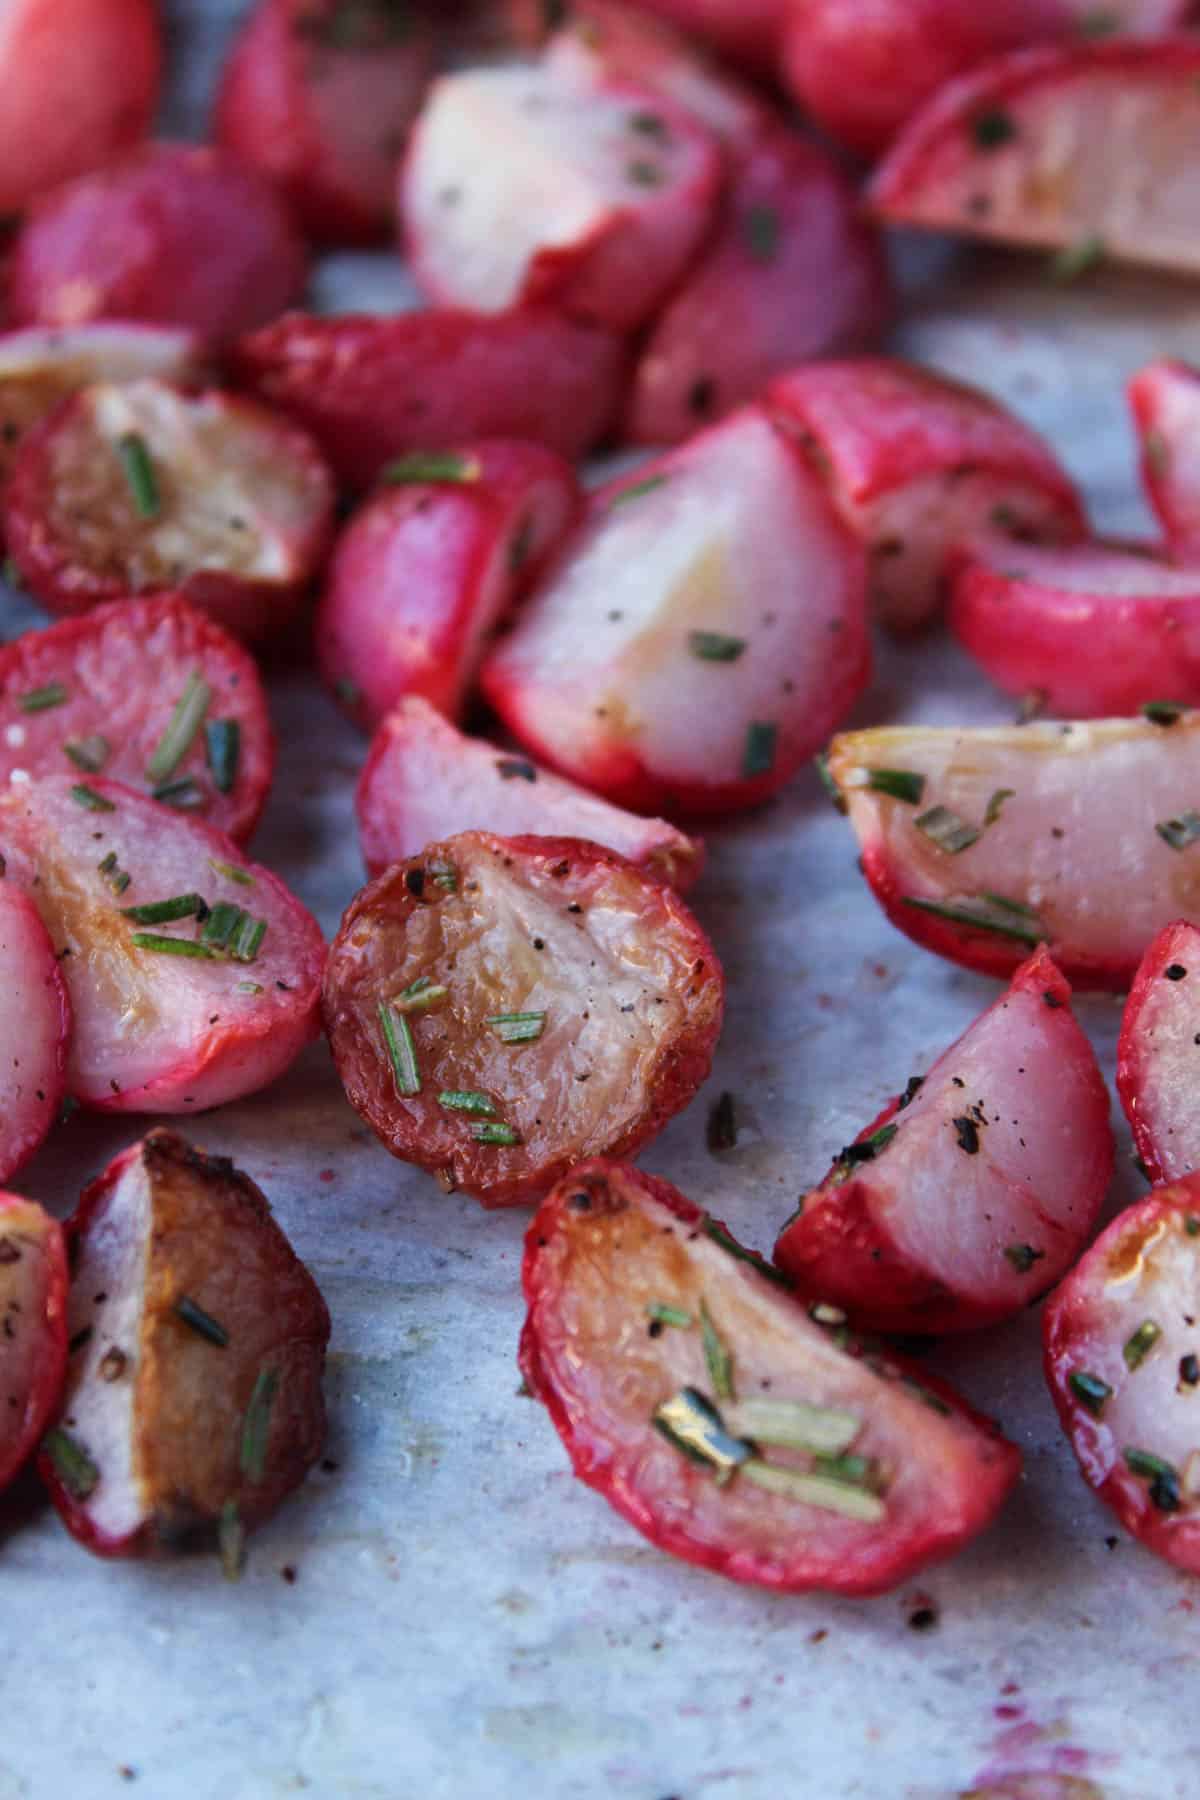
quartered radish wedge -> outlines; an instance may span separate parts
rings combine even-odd
[[[834,740],[827,765],[861,844],[863,872],[892,923],[924,946],[976,970],[1006,976],[1042,940],[1075,987],[1122,990],[1130,984],[1147,946],[1166,923],[1200,906],[1200,715],[1152,706],[1147,718],[975,729],[889,728],[846,734]]]
[[[67,1088],[84,1104],[107,1111],[192,1112],[211,1107],[266,1087],[318,1033],[317,1010],[325,947],[316,921],[269,870],[248,862],[231,838],[112,781],[47,777],[0,794],[0,848],[6,860],[7,880],[32,897],[58,954],[75,1017]]]
[[[602,1153],[632,1155],[688,1104],[708,1073],[723,1016],[724,980],[718,960],[698,923],[670,887],[600,846],[571,838],[513,837],[471,831],[427,847],[422,855],[392,867],[353,901],[329,955],[323,1010],[334,1056],[350,1102],[393,1154],[437,1174],[446,1189],[461,1188],[489,1206],[519,1204],[543,1193],[581,1157]]]
[[[1176,557],[1185,562],[1200,562],[1200,371],[1180,361],[1159,361],[1140,370],[1129,383],[1128,394],[1140,440],[1142,481]]]
[[[61,1226],[37,1205],[9,1194],[0,1194],[0,1490],[7,1486],[28,1458],[59,1402],[67,1356],[67,1265]]]
[[[1044,1315],[1045,1369],[1050,1392],[1085,1478],[1133,1536],[1154,1553],[1192,1574],[1200,1571],[1200,1179],[1194,1175],[1155,1192],[1117,1217],[1049,1300]]]
[[[287,1241],[261,1191],[226,1158],[206,1155],[161,1129],[128,1149],[86,1191],[70,1227],[74,1254],[70,1299],[71,1356],[61,1413],[43,1444],[39,1467],[67,1527],[87,1548],[102,1556],[126,1556],[174,1546],[195,1535],[218,1535],[227,1574],[239,1573],[246,1531],[263,1522],[299,1484],[320,1453],[326,1426],[321,1383],[330,1319],[316,1284]]]
[[[1195,104],[1200,68],[1200,42],[1181,35],[1159,42],[1126,39],[1020,52],[995,60],[947,85],[909,123],[875,175],[870,192],[875,213],[891,222],[968,234],[1061,252],[1057,271],[1065,280],[1105,256],[1196,273],[1200,266],[1197,199],[1190,175],[1200,156],[1200,115]]]
[[[72,1020],[67,990],[54,945],[31,899],[8,879],[0,880],[0,991],[5,997],[0,1019],[0,1182],[8,1179],[29,1160],[44,1141],[56,1119],[65,1093]]]
[[[356,806],[363,857],[372,878],[393,862],[418,856],[427,844],[461,831],[489,829],[508,836],[533,835],[584,838],[605,846],[685,892],[699,875],[703,862],[703,845],[663,820],[642,818],[607,803],[512,752],[461,733],[423,699],[402,701],[377,732],[357,789]]]
[[[274,742],[262,683],[251,655],[218,624],[180,599],[162,597],[141,601],[120,601],[42,630],[26,631],[0,649],[0,787],[74,769],[84,778],[101,773],[192,813],[241,842],[251,836],[269,792],[274,766]]]
[[[332,528],[334,485],[315,444],[291,423],[244,399],[215,392],[191,397],[162,382],[143,380],[124,386],[98,383],[75,396],[22,443],[5,495],[4,536],[22,582],[51,612],[74,613],[106,600],[159,591],[176,592],[211,613],[236,634],[254,642],[272,637],[289,623],[324,554]]]
[[[896,359],[865,358],[807,365],[777,379],[764,396],[769,410],[793,433],[828,483],[841,513],[870,554],[872,591],[882,620],[898,630],[922,626],[939,607],[947,552],[980,530],[994,525],[1028,542],[1072,542],[1087,529],[1082,509],[1070,480],[1040,437],[986,394]]]
[[[516,737],[553,767],[619,803],[644,811],[717,812],[762,801],[784,784],[846,712],[865,683],[869,669],[864,558],[833,511],[819,480],[762,411],[750,407],[593,496],[585,522],[483,668],[484,692]]]
[[[1197,1102],[1197,1071],[1200,1066],[1200,928],[1182,919],[1166,927],[1149,945],[1126,1004],[1118,1051],[1117,1090],[1151,1181],[1172,1181],[1200,1167],[1200,1106]]]
[[[660,1548],[737,1580],[786,1591],[884,1592],[961,1547],[991,1522],[1019,1473],[1020,1453],[946,1388],[900,1360],[854,1341],[836,1307],[807,1308],[777,1284],[782,1278],[670,1185],[627,1166],[595,1160],[571,1172],[545,1201],[527,1233],[523,1278],[528,1309],[520,1361],[529,1387],[546,1405],[578,1475]]]
[[[373,729],[405,695],[420,695],[453,716],[461,710],[490,636],[576,518],[582,504],[574,469],[562,457],[538,444],[496,440],[441,453],[412,453],[382,470],[383,489],[362,505],[337,542],[316,622],[317,660],[324,681],[353,719]]]
[[[777,1242],[774,1260],[803,1295],[843,1307],[855,1325],[887,1331],[936,1332],[974,1328],[1008,1318],[1055,1285],[1091,1237],[1112,1172],[1115,1153],[1105,1084],[1088,1040],[1070,1010],[1070,988],[1043,948],[1019,969],[1010,987],[945,1054],[844,1151],[821,1186],[807,1196]]]
[[[1098,543],[1065,548],[1040,548],[994,534],[972,540],[956,563],[948,618],[954,632],[998,686],[1018,696],[1036,692],[1049,712],[1069,717],[1097,717],[1126,713],[1159,699],[1200,703],[1200,572],[1176,568],[1153,550]]]

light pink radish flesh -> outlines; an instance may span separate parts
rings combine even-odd
[[[71,1015],[52,942],[32,902],[7,880],[0,882],[0,990],[5,998],[0,1014],[0,1180],[7,1180],[43,1142],[56,1118],[63,1097]]]

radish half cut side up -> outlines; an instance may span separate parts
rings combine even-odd
[[[1020,1472],[1020,1453],[942,1384],[888,1353],[869,1349],[850,1336],[836,1307],[806,1308],[772,1269],[666,1182],[613,1162],[592,1160],[569,1174],[545,1201],[527,1233],[523,1277],[528,1314],[521,1342],[521,1367],[532,1393],[545,1403],[578,1475],[659,1548],[739,1581],[790,1592],[883,1593],[963,1546],[991,1522]]]
[[[9,1484],[27,1460],[59,1403],[67,1357],[67,1263],[61,1226],[37,1205],[11,1194],[0,1194],[0,1473],[0,1492]]]
[[[6,997],[0,1020],[0,1181],[7,1180],[31,1158],[45,1140],[58,1115],[65,1093],[72,1018],[66,983],[50,937],[31,899],[11,879],[0,880],[0,989]]]
[[[1130,380],[1128,395],[1140,441],[1142,478],[1147,495],[1166,533],[1173,555],[1183,563],[1200,562],[1200,371],[1182,362],[1165,360],[1144,367]]]
[[[1172,1181],[1200,1167],[1200,1108],[1196,1101],[1196,1073],[1200,1055],[1200,929],[1183,919],[1168,925],[1149,945],[1126,1004],[1118,1050],[1117,1089],[1140,1155],[1152,1182]]]

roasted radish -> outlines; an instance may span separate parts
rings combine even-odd
[[[413,454],[384,467],[381,490],[363,505],[340,537],[328,571],[315,627],[320,674],[346,711],[359,723],[373,729],[402,696],[419,694],[450,715],[459,713],[488,641],[516,598],[574,522],[580,508],[579,488],[571,464],[539,444],[495,440],[449,452]]]
[[[1200,929],[1183,919],[1168,926],[1149,945],[1126,1004],[1118,1052],[1117,1086],[1121,1102],[1132,1128],[1137,1148],[1152,1182],[1171,1181],[1200,1168],[1200,1108],[1196,1101],[1196,1066],[1192,1059],[1200,1059]]]
[[[737,1580],[786,1591],[884,1592],[961,1547],[991,1522],[1020,1471],[1020,1453],[945,1387],[887,1353],[868,1350],[851,1338],[836,1307],[807,1308],[779,1285],[778,1275],[669,1184],[613,1162],[593,1161],[570,1173],[546,1199],[527,1233],[523,1278],[528,1309],[520,1361],[530,1390],[546,1404],[578,1475],[660,1548]]]
[[[71,1010],[56,951],[32,901],[9,880],[0,880],[0,990],[5,998],[0,1031],[0,1181],[7,1180],[28,1161],[44,1141],[58,1115],[64,1097],[71,1026]]]
[[[808,466],[761,410],[747,407],[677,450],[610,484],[592,498],[587,519],[483,668],[486,694],[516,737],[558,770],[635,811],[715,812],[760,802],[784,784],[843,716],[865,683],[869,667],[864,559]]]
[[[842,514],[870,551],[872,590],[883,622],[901,631],[924,625],[940,605],[946,554],[961,541],[992,525],[1028,542],[1072,542],[1087,529],[1081,506],[1071,482],[1040,437],[986,394],[897,359],[867,358],[809,365],[783,376],[767,389],[766,404],[792,432],[828,482]]]
[[[333,481],[315,444],[293,424],[240,397],[211,392],[191,397],[162,382],[143,380],[124,386],[100,384],[82,390],[24,439],[4,496],[4,536],[21,581],[50,611],[75,614],[103,601],[144,593],[171,592],[192,601],[247,641],[260,642],[282,635],[315,575],[332,531]]]
[[[1152,1551],[1189,1573],[1200,1573],[1200,1413],[1200,1178],[1194,1175],[1155,1192],[1117,1217],[1049,1300],[1044,1315],[1045,1370],[1052,1397],[1085,1479],[1133,1536]]]
[[[61,1226],[37,1205],[12,1195],[0,1194],[0,1491],[8,1485],[30,1455],[59,1402],[67,1356],[67,1266]]]
[[[772,71],[776,47],[792,0],[637,0],[647,11],[704,40],[723,55],[763,72]]]
[[[426,844],[461,831],[489,829],[508,836],[576,837],[599,843],[684,891],[696,880],[703,862],[703,846],[662,819],[646,819],[616,808],[539,767],[521,755],[463,735],[423,699],[404,700],[385,720],[374,740],[358,786],[356,804],[363,857],[372,878],[392,863],[419,855]]]
[[[158,1130],[117,1157],[87,1190],[69,1227],[75,1254],[70,1296],[71,1356],[61,1414],[43,1444],[39,1467],[70,1533],[97,1555],[116,1557],[172,1548],[195,1536],[217,1537],[228,1575],[240,1573],[245,1533],[265,1520],[298,1485],[321,1452],[325,1428],[322,1376],[330,1323],[324,1299],[273,1217],[265,1195],[226,1158],[204,1155],[170,1132]]]
[[[1142,478],[1149,498],[1161,522],[1175,556],[1183,562],[1200,562],[1200,371],[1178,361],[1160,361],[1141,369],[1129,383],[1128,393],[1140,440]]]
[[[197,1112],[261,1089],[281,1074],[318,1031],[317,1010],[325,947],[317,923],[272,873],[247,861],[230,838],[183,814],[103,778],[65,776],[11,787],[0,798],[0,850],[5,858],[7,882],[30,894],[47,928],[68,988],[75,1021],[67,1088],[79,1101],[106,1111]]]
[[[776,1243],[775,1260],[801,1294],[842,1307],[858,1327],[909,1333],[970,1329],[1006,1319],[1050,1289],[1071,1266],[1091,1237],[1115,1163],[1107,1091],[1090,1043],[1070,1010],[1070,988],[1043,948],[1019,969],[1011,986],[949,1050],[842,1153],[820,1187],[806,1197]]]
[[[670,887],[596,844],[569,838],[513,837],[471,832],[426,847],[422,855],[394,865],[351,904],[330,954],[324,989],[325,1024],[350,1103],[393,1154],[437,1174],[446,1189],[460,1188],[492,1207],[535,1200],[582,1157],[602,1153],[632,1155],[690,1101],[707,1074],[722,1020],[724,984],[719,962],[699,925]]]

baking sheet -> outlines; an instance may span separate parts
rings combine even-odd
[[[195,1121],[195,1139],[235,1158],[264,1188],[332,1307],[329,1463],[258,1537],[242,1584],[226,1586],[213,1559],[106,1566],[73,1545],[29,1485],[0,1504],[0,1561],[6,1641],[0,1799],[142,1793],[163,1800],[255,1800],[298,1793],[377,1800],[626,1800],[946,1800],[978,1791],[1019,1800],[1192,1800],[1198,1792],[1196,1585],[1135,1547],[1080,1481],[1041,1382],[1036,1316],[930,1356],[1023,1447],[1027,1472],[997,1526],[957,1560],[891,1597],[869,1602],[765,1596],[668,1560],[572,1478],[545,1413],[515,1392],[522,1213],[492,1216],[389,1158],[347,1108],[323,1045],[270,1092]],[[711,835],[711,864],[694,898],[729,970],[729,1019],[710,1085],[643,1158],[761,1249],[835,1151],[990,1001],[996,986],[924,954],[886,924],[856,873],[852,835],[806,775],[769,810]],[[897,346],[994,391],[1052,435],[1106,528],[1144,530],[1119,382],[1152,353],[1200,351],[1200,290],[1108,271],[1062,293],[1024,258],[903,253],[912,300]],[[279,779],[254,853],[282,873],[331,933],[361,878],[350,800],[365,745],[302,673],[270,681],[282,749]],[[877,679],[855,722],[1001,720],[1012,710],[944,639],[911,648],[881,646]],[[76,1115],[21,1179],[22,1188],[65,1214],[83,1181],[143,1127]],[[230,4],[192,0],[170,10],[181,75],[171,123],[196,130]],[[385,258],[336,257],[315,284],[321,304],[399,305],[404,291]],[[737,1094],[744,1127],[736,1150],[716,1158],[704,1146],[707,1108],[724,1087]],[[1099,999],[1079,1008],[1110,1076],[1120,1005]],[[1124,1131],[1113,1208],[1139,1192]],[[10,598],[2,616],[6,635],[34,616]]]

